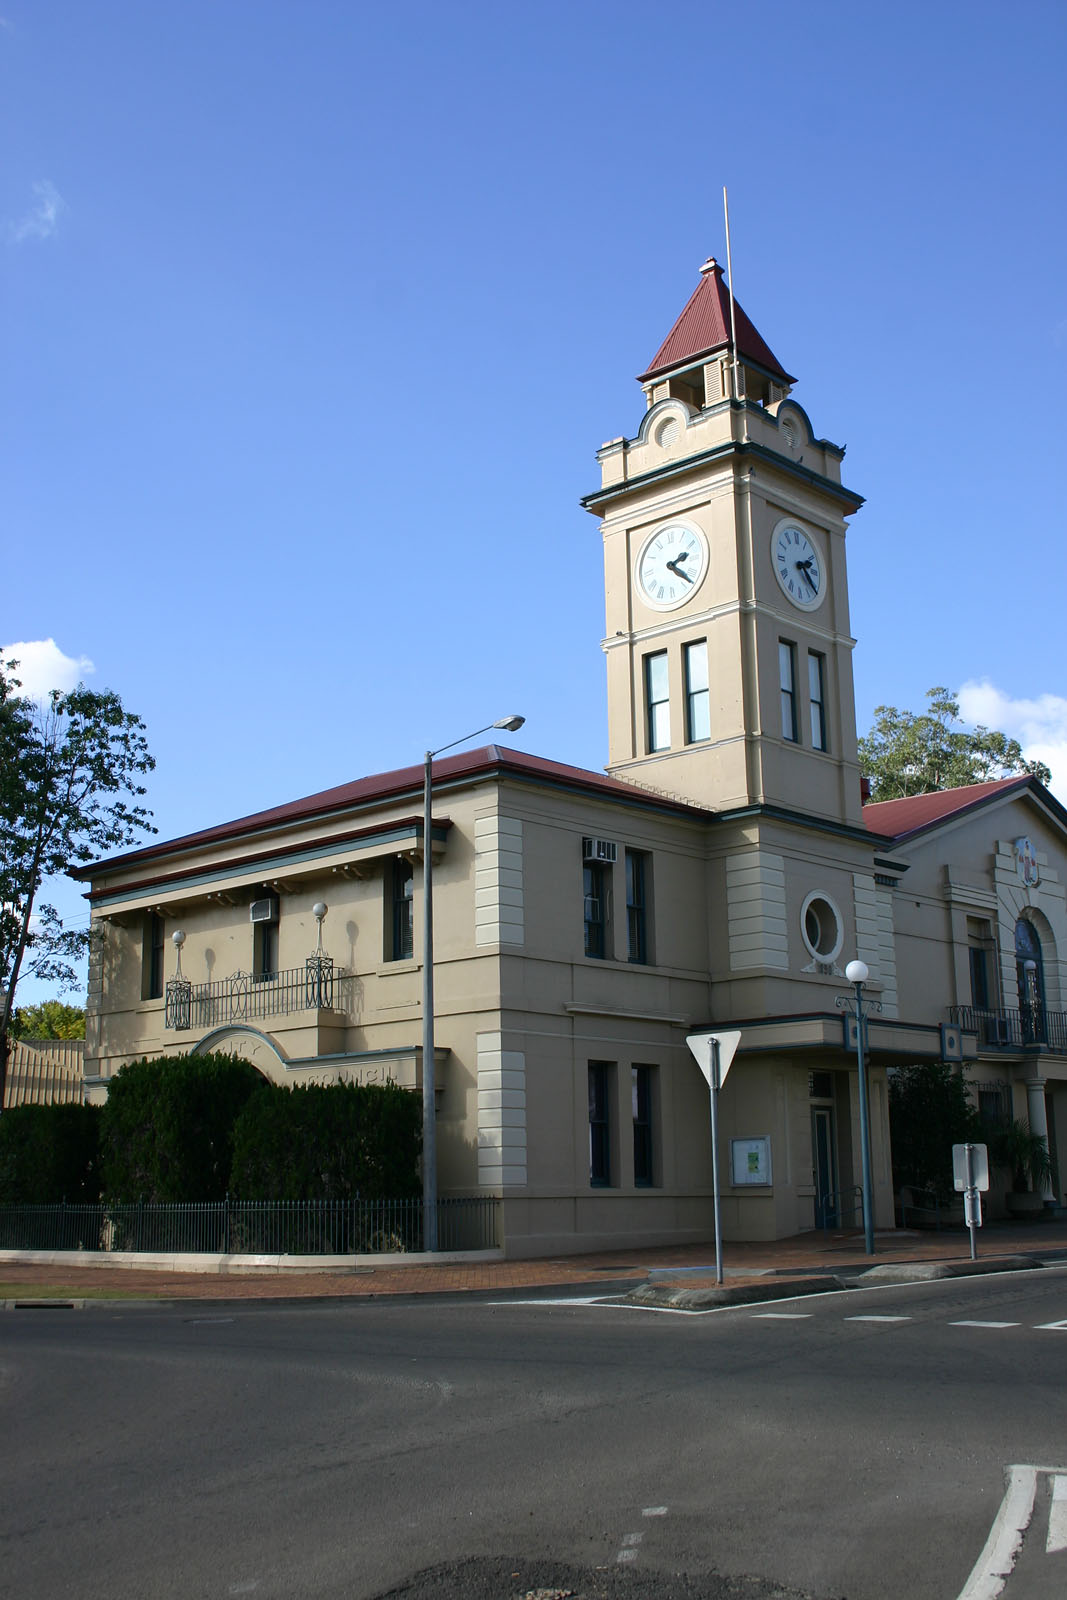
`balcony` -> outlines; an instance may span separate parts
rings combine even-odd
[[[311,956],[302,967],[261,975],[237,971],[219,982],[196,984],[179,976],[165,984],[164,1027],[171,1030],[206,1029],[222,1025],[310,1011],[329,1010],[352,1012],[355,980],[353,976],[335,968],[330,957]]]
[[[984,1008],[957,1006],[950,1008],[950,1022],[977,1035],[980,1050],[1012,1051],[1017,1052],[1027,1049],[1043,1049],[1067,1056],[1067,1014],[1049,1011],[1043,1007],[1028,1007],[995,1010]]]

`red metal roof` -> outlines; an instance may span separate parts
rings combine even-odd
[[[867,803],[862,812],[864,823],[871,832],[899,840],[1014,789],[1023,789],[1035,781],[1025,775],[887,801]]]
[[[70,876],[84,881],[116,869],[220,842],[387,801],[403,794],[422,793],[425,767],[421,764],[370,776],[216,826],[71,870]],[[633,803],[643,803],[685,814],[706,815],[704,810],[608,776],[492,744],[434,761],[433,772],[435,786],[493,771],[508,771]]]
[[[730,342],[729,292],[723,281],[723,268],[711,257],[701,270],[701,280],[647,370],[638,380],[643,382],[660,372],[688,363],[728,346]],[[796,381],[780,364],[736,300],[734,306],[738,355],[763,368],[789,384]]]

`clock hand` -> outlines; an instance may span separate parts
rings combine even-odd
[[[670,560],[666,562],[667,569],[673,572],[690,584],[694,581],[689,576],[678,564],[679,561],[687,559],[684,553],[674,560]]]
[[[796,566],[800,570],[812,589],[814,593],[818,593],[818,589],[810,574],[811,559],[796,562]]]

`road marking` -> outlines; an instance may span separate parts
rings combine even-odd
[[[1067,1331],[1067,1320],[1063,1320],[1040,1325],[1036,1325],[1038,1331],[1046,1330]]]
[[[956,1326],[995,1329],[1006,1329],[1020,1326],[1019,1322],[968,1320],[952,1321],[948,1326]]]
[[[912,1320],[910,1316],[898,1315],[877,1315],[871,1314],[847,1317],[843,1320],[854,1322],[885,1323],[899,1323]]]
[[[1038,1472],[1034,1467],[1011,1466],[1008,1487],[992,1527],[988,1540],[957,1600],[994,1600],[1000,1595],[1016,1561],[1025,1531],[1032,1517]]]
[[[662,1517],[668,1514],[668,1506],[656,1506],[654,1507],[647,1507],[643,1509],[642,1514],[645,1517]]]
[[[521,1300],[508,1300],[488,1303],[493,1307],[512,1306],[589,1306],[607,1303],[602,1296],[576,1297],[541,1298]]]
[[[1052,1554],[1067,1550],[1067,1474],[1058,1474],[1053,1478],[1052,1493],[1046,1547],[1046,1553]]]
[[[791,1313],[765,1312],[753,1314],[754,1319],[777,1320],[801,1320],[810,1318],[813,1313]]]
[[[638,1554],[638,1547],[644,1536],[643,1532],[639,1531],[624,1535],[616,1559],[616,1564],[623,1564],[635,1561]]]

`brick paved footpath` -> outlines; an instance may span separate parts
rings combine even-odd
[[[346,1270],[315,1270],[294,1261],[294,1268],[195,1272],[101,1264],[41,1264],[0,1254],[0,1303],[29,1298],[97,1296],[159,1300],[226,1301],[368,1297],[407,1295],[560,1290],[595,1292],[597,1285],[653,1281],[701,1288],[715,1282],[714,1244],[654,1247],[524,1261],[482,1260],[401,1263],[395,1255],[375,1265],[358,1264]],[[768,1244],[724,1244],[724,1273],[728,1287],[766,1281],[769,1275],[792,1280],[859,1269],[888,1262],[944,1262],[966,1265],[971,1255],[966,1231],[931,1233],[898,1230],[876,1234],[874,1260],[865,1254],[862,1232],[811,1232]],[[978,1231],[978,1259],[1025,1255],[1035,1261],[1067,1259],[1067,1221],[1058,1220],[1024,1226],[992,1224]]]

